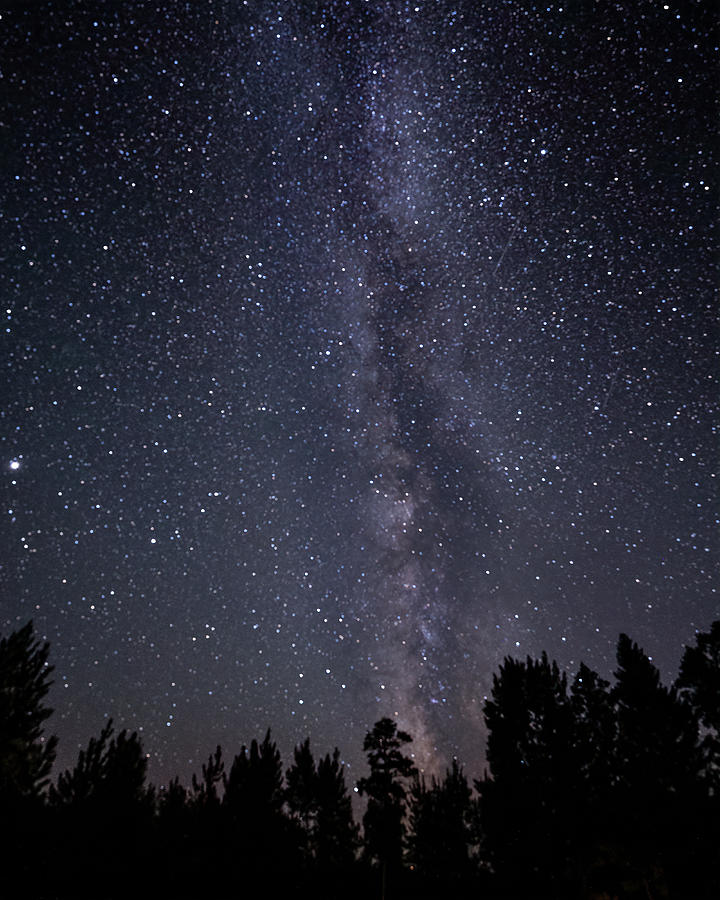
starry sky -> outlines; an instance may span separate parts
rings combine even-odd
[[[33,618],[55,664],[51,727],[61,738],[59,765],[67,766],[107,717],[142,734],[154,780],[189,776],[219,741],[230,753],[271,726],[285,758],[306,734],[321,753],[336,745],[359,777],[364,733],[385,714],[413,733],[417,760],[431,770],[457,754],[471,775],[481,775],[484,755],[483,699],[504,656],[549,653],[571,672],[583,661],[610,676],[619,631],[630,633],[672,679],[684,645],[718,616],[718,338],[717,321],[716,44],[711,4],[702,2],[313,2],[84,2],[3,4],[0,97],[0,282],[2,286],[0,625],[5,633]]]

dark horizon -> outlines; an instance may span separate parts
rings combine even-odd
[[[355,785],[338,749],[320,755],[308,739],[295,746],[288,766],[270,732],[229,753],[218,745],[186,785],[176,778],[160,790],[147,780],[148,757],[139,736],[109,722],[79,753],[76,764],[53,779],[48,778],[57,743],[51,732],[49,644],[39,641],[30,623],[0,641],[0,864],[12,896],[46,898],[101,896],[228,896],[255,890],[274,895],[325,897],[431,898],[446,890],[457,900],[535,897],[556,900],[638,900],[650,897],[709,900],[718,894],[720,865],[715,852],[720,831],[720,619],[683,651],[678,680],[667,687],[649,658],[627,634],[617,639],[615,679],[610,683],[584,665],[572,679],[547,657],[503,660],[482,711],[488,732],[486,772],[474,779],[455,759],[442,775],[429,778],[419,771],[410,753],[414,737],[383,716],[363,736],[366,772]],[[353,801],[353,790],[364,800],[360,809]]]

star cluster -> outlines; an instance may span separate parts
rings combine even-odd
[[[308,734],[320,750],[339,745],[356,772],[364,733],[380,715],[395,715],[414,736],[418,760],[433,769],[455,754],[478,775],[485,751],[481,704],[503,656],[548,653],[572,670],[583,660],[608,675],[618,631],[629,632],[672,678],[684,643],[718,616],[717,363],[714,31],[707,3],[541,4],[519,2],[251,2],[82,4],[65,0],[3,12],[2,279],[4,316],[0,451],[4,459],[0,617],[5,631],[31,618],[53,647],[55,719],[64,765],[108,717],[142,733],[156,778],[188,774],[217,742],[232,748],[271,727],[285,751]]]

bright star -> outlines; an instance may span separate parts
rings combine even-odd
[[[15,459],[11,461],[9,465],[10,469],[14,471],[19,469],[20,468],[20,464],[19,460]]]

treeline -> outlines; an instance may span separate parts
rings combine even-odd
[[[364,738],[369,772],[356,785],[365,802],[361,824],[355,821],[349,786],[338,749],[316,759],[308,739],[297,747],[287,769],[270,732],[228,758],[218,746],[187,786],[175,779],[159,790],[146,781],[147,758],[137,733],[115,732],[111,722],[80,752],[76,765],[50,781],[57,740],[44,736],[50,683],[49,646],[36,639],[31,623],[0,641],[0,896],[25,898],[206,897],[284,896],[324,898],[478,898],[578,898],[592,900],[720,897],[720,620],[685,649],[676,684],[666,688],[650,659],[625,635],[620,636],[613,684],[583,665],[572,680],[547,658],[503,661],[485,705],[488,771],[472,782],[455,761],[443,777],[427,780],[417,771],[410,753],[412,738],[387,717],[379,720]]]

